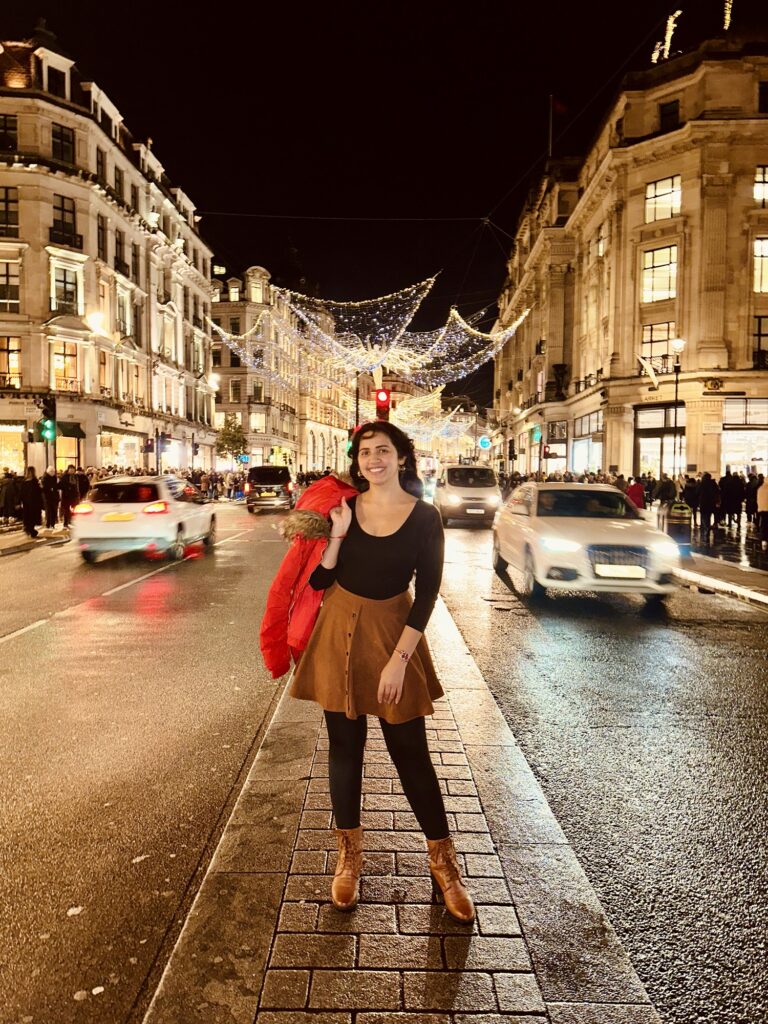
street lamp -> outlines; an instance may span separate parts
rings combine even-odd
[[[686,343],[684,339],[680,338],[675,338],[670,341],[670,346],[675,356],[673,367],[675,378],[673,424],[674,422],[673,449],[673,480],[677,487],[678,465],[678,461],[677,457],[678,449],[678,436],[677,432],[678,424],[678,405],[679,379],[681,367],[680,357],[685,347]]]

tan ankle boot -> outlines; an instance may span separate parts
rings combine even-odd
[[[352,911],[359,901],[359,884],[362,867],[362,855],[363,851],[362,838],[362,826],[350,830],[336,829],[338,841],[338,857],[331,891],[332,901],[337,910]]]
[[[451,837],[439,840],[427,840],[429,865],[435,892],[439,889],[442,893],[447,911],[457,920],[466,923],[473,922],[475,915],[474,905],[462,882],[455,849]]]

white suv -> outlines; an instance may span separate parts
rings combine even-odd
[[[168,476],[156,477],[130,477],[111,477],[96,482],[87,495],[73,510],[71,536],[79,547],[83,560],[92,563],[99,552],[140,550],[150,553],[166,553],[173,559],[183,558],[186,544],[200,540],[210,549],[215,542],[216,522],[214,506],[189,482]]]
[[[501,502],[501,493],[494,470],[486,466],[456,464],[444,466],[437,481],[433,497],[433,503],[440,513],[444,525],[448,525],[450,520],[479,521],[490,528]]]

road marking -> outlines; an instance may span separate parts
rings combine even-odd
[[[41,626],[46,624],[49,620],[38,620],[24,627],[18,629],[10,633],[0,637],[0,643],[6,642]]]

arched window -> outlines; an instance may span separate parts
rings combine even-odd
[[[319,464],[318,468],[324,469],[326,465],[326,440],[325,435],[321,434],[320,437],[320,455]]]
[[[311,430],[309,433],[308,454],[309,469],[311,470],[316,468],[316,443],[314,434]]]

